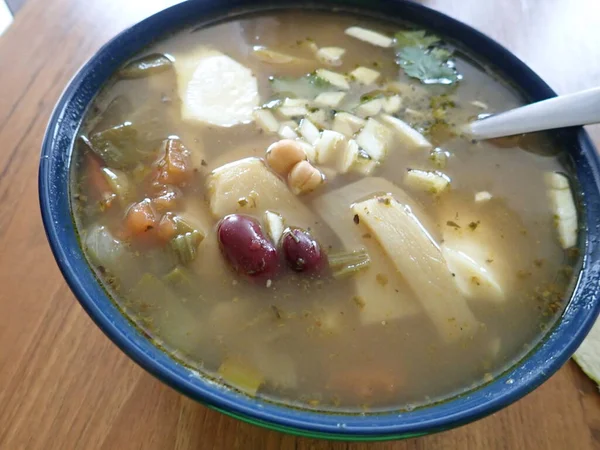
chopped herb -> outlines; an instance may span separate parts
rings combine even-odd
[[[476,221],[478,222],[470,222],[468,226],[472,231],[476,230],[478,226],[480,223],[480,221]]]
[[[456,222],[452,221],[448,221],[447,220],[446,225],[449,226],[453,227],[457,229],[461,228]]]
[[[400,48],[407,47],[414,47],[426,49],[432,47],[440,41],[438,37],[432,34],[428,34],[425,30],[405,30],[397,32],[394,36],[395,38],[395,45]]]
[[[281,310],[275,305],[271,305],[271,309],[272,309],[277,319],[281,319],[282,317]]]
[[[239,202],[237,202],[240,207],[243,207],[247,205],[248,204],[248,200],[246,198],[242,198],[237,201]]]
[[[366,306],[365,302],[363,298],[359,296],[354,296],[352,299],[354,302],[359,308],[360,309],[364,309],[365,305]]]
[[[386,275],[379,273],[376,276],[376,280],[379,284],[383,286],[387,285],[388,281],[388,277]]]
[[[355,214],[353,218],[354,223],[358,225],[360,223],[360,219],[358,214]]]
[[[207,166],[207,162],[203,159],[201,161],[201,165],[203,166]]]
[[[448,85],[459,81],[462,77],[456,70],[451,51],[445,48],[439,46],[440,40],[437,36],[428,34],[424,31],[401,31],[395,34],[395,39],[397,62],[403,69],[408,76],[419,79],[423,84],[444,84]],[[436,44],[437,48],[431,48]]]
[[[368,239],[372,238],[372,235],[370,233],[366,233],[362,235],[362,238],[367,239]]]
[[[542,266],[544,262],[544,260],[542,259],[535,259],[534,261],[534,265],[537,267],[542,267]]]
[[[309,74],[299,78],[287,77],[272,77],[269,79],[271,88],[275,94],[278,94],[278,98],[281,98],[285,93],[285,97],[296,98],[314,98],[320,93],[337,89],[327,81],[313,74]]]

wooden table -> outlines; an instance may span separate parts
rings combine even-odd
[[[498,414],[463,428],[417,440],[369,445],[334,443],[287,436],[241,423],[198,405],[155,380],[123,355],[95,326],[79,306],[63,280],[49,251],[38,211],[37,192],[38,156],[43,132],[54,104],[73,73],[98,47],[123,28],[173,2],[166,0],[28,0],[8,32],[0,38],[0,450],[40,449],[47,450],[96,449],[249,449],[455,449],[584,450],[600,448],[600,397],[595,386],[571,362],[536,392]],[[562,94],[600,84],[600,1],[594,0],[432,0],[423,2],[477,27],[509,47]],[[590,129],[596,141],[600,145],[600,129]]]

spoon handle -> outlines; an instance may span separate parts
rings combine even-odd
[[[475,121],[468,126],[469,132],[474,139],[486,139],[544,130],[596,123],[600,123],[600,87],[566,95],[556,97],[497,114]]]

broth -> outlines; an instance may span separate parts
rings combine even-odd
[[[86,117],[75,152],[72,189],[74,215],[84,250],[100,279],[124,313],[166,351],[189,366],[249,394],[292,405],[323,410],[377,410],[411,408],[445,399],[491,380],[530,350],[564,308],[577,251],[563,249],[556,235],[567,227],[549,199],[548,174],[567,172],[557,159],[563,153],[547,134],[474,143],[457,128],[482,113],[494,113],[522,104],[518,93],[456,50],[453,61],[463,78],[450,84],[424,84],[397,66],[394,48],[383,48],[344,33],[347,28],[359,25],[389,36],[399,30],[387,24],[336,14],[296,12],[253,16],[194,31],[185,29],[150,46],[143,54],[170,54],[159,73],[116,75],[102,89]],[[295,196],[264,162],[266,149],[290,131],[268,132],[254,121],[230,126],[189,118],[211,105],[187,105],[180,92],[186,61],[209,61],[192,55],[216,50],[249,69],[257,81],[259,105],[274,100],[266,110],[282,124],[286,93],[278,86],[299,87],[289,81],[322,68],[344,75],[362,66],[380,73],[377,81],[363,86],[355,76],[343,101],[355,107],[320,108],[311,103],[303,115],[318,123],[320,109],[326,111],[324,130],[332,126],[333,111],[355,113],[367,101],[382,99],[391,116],[409,124],[427,140],[418,144],[394,133],[386,155],[369,174],[312,161],[312,170],[320,170],[326,179],[312,192]],[[288,268],[279,249],[280,271],[255,283],[232,268],[217,228],[226,215],[236,213],[254,218],[267,236],[266,208],[282,217],[286,225],[310,232],[327,256],[331,269],[303,273]],[[221,104],[208,112],[209,121],[235,120],[243,115],[244,91],[228,100],[237,108],[233,113]],[[315,46],[345,48],[342,58],[317,59]],[[97,134],[123,124],[136,130],[123,138],[121,130]],[[347,276],[333,277],[339,258],[346,263]],[[229,82],[224,71],[223,80],[201,79],[203,86]],[[311,80],[302,89],[323,92],[323,87]],[[171,233],[180,233],[183,249],[174,247]],[[450,77],[454,69],[438,55]],[[128,151],[134,162],[118,160]],[[359,267],[367,253],[371,266]],[[380,210],[383,220],[370,220]],[[169,242],[161,240],[165,229]]]

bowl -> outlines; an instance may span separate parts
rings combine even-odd
[[[414,437],[455,427],[486,416],[516,401],[539,386],[566,362],[577,348],[596,319],[600,304],[598,293],[600,286],[600,160],[588,136],[582,128],[562,130],[562,144],[567,146],[579,180],[582,209],[581,221],[587,229],[582,245],[583,265],[566,310],[539,344],[510,369],[486,385],[439,403],[413,410],[368,414],[334,414],[294,409],[252,398],[221,386],[179,363],[155,346],[124,316],[104,291],[82,253],[71,213],[69,197],[70,160],[76,134],[88,107],[96,94],[115,69],[160,36],[191,24],[205,25],[258,12],[295,8],[351,12],[391,22],[409,21],[433,30],[465,49],[479,61],[491,67],[520,89],[526,99],[536,101],[557,95],[532,70],[502,46],[474,29],[442,14],[417,4],[401,1],[369,2],[365,0],[321,0],[317,3],[303,1],[208,0],[201,2],[188,1],[165,10],[124,31],[100,49],[74,76],[55,107],[44,138],[39,173],[39,197],[46,234],[57,262],[68,284],[83,307],[98,326],[122,351],[153,375],[185,395],[230,416],[271,429],[313,437],[347,440],[381,440]]]

